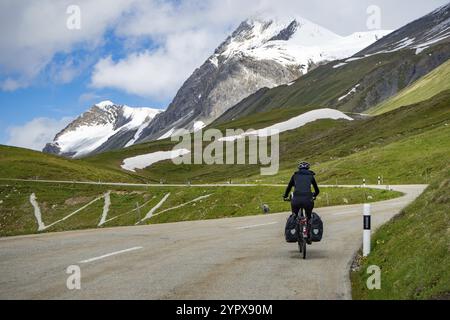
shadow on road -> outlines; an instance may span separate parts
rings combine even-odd
[[[307,249],[307,260],[314,260],[327,259],[328,257],[325,253],[325,251],[316,249],[309,247]],[[299,259],[303,260],[302,255],[299,251],[300,250],[291,250],[289,251],[291,255],[290,258],[299,260]]]

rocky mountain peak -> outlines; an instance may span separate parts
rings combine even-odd
[[[300,17],[280,17],[260,16],[242,22],[200,67],[195,70],[178,91],[164,113],[153,113],[146,119],[146,111],[139,112],[135,109],[130,111],[129,107],[117,105],[108,100],[98,103],[78,118],[57,136],[54,142],[45,150],[54,153],[79,156],[131,145],[135,143],[166,138],[179,129],[185,129],[193,131],[210,123],[244,99],[262,88],[271,88],[292,82],[322,63],[350,56],[374,42],[377,38],[372,36],[350,37],[342,37],[320,26]],[[383,36],[385,32],[379,31],[379,37]],[[96,131],[87,135],[90,130]]]
[[[161,110],[146,108],[134,108],[123,105],[119,105],[107,100],[93,105],[88,110],[78,117],[65,128],[55,136],[54,140],[46,145],[44,152],[62,155],[72,157],[77,157],[94,152],[103,145],[108,142],[110,147],[124,147],[126,144],[134,142],[138,137],[136,135],[142,125],[147,126],[151,121]],[[120,141],[112,142],[115,137],[121,137]]]

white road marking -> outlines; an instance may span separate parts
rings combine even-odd
[[[109,219],[104,222],[106,223],[110,222],[120,217],[134,212],[144,207],[154,199],[151,199],[149,200],[140,206],[133,209],[125,213],[121,214],[120,214]]]
[[[83,264],[99,260],[116,255],[120,254],[137,250],[143,249],[143,247],[142,247],[138,246],[140,247],[135,247],[127,249],[114,252],[106,254],[96,257],[85,260],[78,262]]]
[[[102,226],[106,221],[107,215],[108,214],[111,203],[111,201],[110,197],[111,191],[108,191],[104,196],[105,201],[104,204],[102,216],[100,221],[98,225],[98,227]]]
[[[187,202],[170,208],[163,210],[160,212],[154,215],[155,216],[159,215],[165,212],[180,208],[192,203],[197,202],[203,199],[205,199],[211,196],[213,194],[211,194],[207,195],[201,196],[197,198]]]
[[[160,202],[149,211],[145,217],[136,223],[136,225],[152,217],[154,212],[162,206],[162,205],[167,199],[170,195],[170,193],[169,193],[165,195]]]
[[[37,200],[35,193],[32,193],[30,196],[30,202],[32,205],[34,209],[34,214],[38,224],[38,231],[42,231],[45,230],[46,227],[42,220],[41,211],[39,206],[36,200]]]
[[[260,224],[247,226],[239,227],[235,228],[238,229],[248,229],[262,226],[273,225],[279,223],[277,222],[272,222],[270,223]]]
[[[83,210],[91,205],[97,201],[103,198],[103,196],[102,196],[93,200],[87,204],[77,210],[73,212],[61,219],[52,223],[44,228],[43,230],[47,229],[58,223],[59,223],[69,218]]]

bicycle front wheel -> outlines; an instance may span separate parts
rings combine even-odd
[[[302,248],[301,252],[303,253],[303,259],[306,259],[306,246],[307,248],[306,244],[306,240],[303,240],[302,243]]]

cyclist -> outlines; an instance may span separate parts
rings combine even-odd
[[[314,202],[315,198],[319,195],[320,191],[316,181],[314,177],[315,173],[310,170],[310,164],[307,162],[300,162],[298,166],[298,171],[293,174],[287,187],[284,196],[284,201],[289,200],[289,194],[292,188],[295,187],[294,194],[293,198],[291,200],[291,204],[292,212],[297,215],[302,207],[305,212],[309,226],[310,221],[312,212],[314,207]],[[311,191],[311,185],[313,186],[314,192]],[[308,235],[309,233],[309,227],[308,229]],[[310,244],[310,241],[307,243]]]

